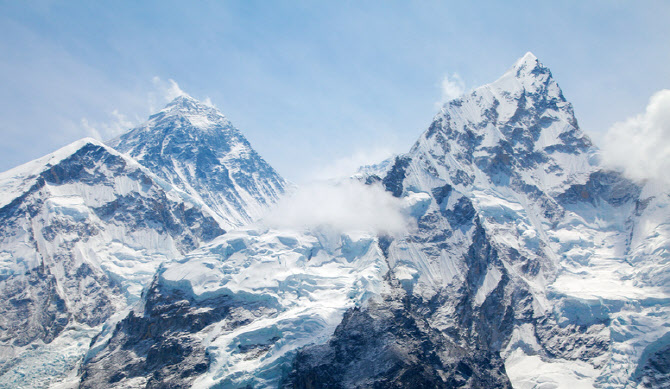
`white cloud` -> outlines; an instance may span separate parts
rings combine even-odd
[[[136,126],[137,123],[132,121],[118,111],[118,110],[114,110],[109,113],[109,120],[102,122],[92,122],[86,118],[82,118],[79,122],[89,136],[99,140],[105,141],[119,135],[124,132]]]
[[[97,128],[89,123],[88,119],[84,118],[82,118],[80,122],[82,127],[83,127],[88,135],[89,136],[98,140],[102,140],[102,136]]]
[[[154,90],[149,93],[149,104],[152,114],[161,109],[162,109],[165,104],[180,96],[184,96],[193,97],[184,91],[175,80],[171,79],[165,81],[156,75],[152,79]],[[211,107],[216,107],[210,97],[206,97],[202,102],[204,104]]]
[[[321,183],[308,185],[300,188],[294,193],[286,197],[263,219],[262,223],[273,228],[308,229],[325,228],[341,232],[363,231],[395,235],[401,234],[408,229],[409,221],[403,209],[403,201],[394,197],[383,189],[380,185],[366,185],[354,180],[348,180],[338,183]]]
[[[169,78],[168,83],[169,85],[166,91],[166,96],[167,100],[172,100],[177,97],[186,95],[187,96],[188,96],[179,86],[174,80],[170,79]]]
[[[147,99],[134,107],[136,112],[134,120],[129,119],[128,116],[121,113],[115,109],[108,113],[106,117],[94,119],[82,118],[79,123],[79,126],[84,129],[87,135],[96,139],[104,141],[115,137],[133,128],[138,126],[141,122],[145,121],[147,116],[155,113],[162,109],[167,103],[180,96],[190,96],[181,89],[177,82],[172,79],[165,81],[156,76],[152,78],[153,89],[147,93]],[[203,103],[211,107],[215,107],[210,98],[208,96]]]
[[[441,83],[441,88],[442,94],[441,99],[436,105],[440,108],[447,102],[456,98],[460,97],[465,91],[465,85],[463,81],[460,76],[456,72],[450,76],[446,75],[443,79]]]
[[[372,148],[369,150],[359,150],[348,156],[336,159],[327,165],[318,167],[313,170],[311,177],[320,180],[349,177],[355,173],[360,167],[379,163],[390,157],[395,153],[389,148]]]
[[[613,167],[623,169],[624,173],[631,178],[637,180],[651,179],[670,184],[670,135],[670,90],[665,89],[655,93],[651,98],[644,113],[615,124],[610,128],[605,136],[602,151],[603,162]]]

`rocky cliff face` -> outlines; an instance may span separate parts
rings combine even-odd
[[[256,218],[284,192],[286,183],[251,147],[244,137],[218,111],[186,96],[174,100],[142,126],[108,142],[124,154],[93,140],[82,140],[52,154],[0,175],[0,220],[4,224],[0,234],[0,332],[0,385],[42,387],[75,377],[78,364],[89,350],[91,338],[111,328],[128,313],[128,307],[138,302],[142,289],[149,285],[160,263],[183,255],[225,233],[224,229],[248,223]]]
[[[507,375],[516,387],[532,387],[549,381],[560,387],[571,385],[622,387],[636,383],[635,367],[647,363],[648,352],[643,349],[663,347],[668,315],[667,274],[668,231],[663,222],[669,216],[664,208],[669,198],[652,185],[640,186],[598,165],[597,151],[578,127],[571,108],[548,70],[530,53],[521,59],[500,79],[446,105],[407,155],[399,156],[391,167],[377,177],[394,196],[402,197],[418,192],[432,195],[427,212],[418,218],[419,230],[415,236],[392,241],[387,249],[390,269],[423,308],[437,299],[442,303],[436,314],[427,316],[432,327],[463,345],[476,343],[475,350],[487,350],[504,358]],[[473,227],[459,223],[470,217],[477,219]]]

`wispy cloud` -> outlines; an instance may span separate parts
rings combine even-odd
[[[322,183],[303,186],[294,193],[284,199],[264,218],[263,223],[269,227],[299,229],[312,229],[324,227],[340,232],[363,231],[397,235],[406,231],[408,227],[408,220],[406,214],[403,210],[403,202],[391,195],[378,185],[366,185],[354,180],[347,180],[336,184],[330,183]]]
[[[633,179],[639,180],[650,179],[670,184],[670,123],[670,90],[665,89],[655,93],[651,98],[644,113],[615,124],[608,131],[604,138],[604,144],[602,148],[603,161],[613,167],[623,169],[624,173]]]
[[[82,118],[80,122],[81,125],[89,136],[102,141],[115,137],[137,125],[138,121],[133,121],[121,113],[117,110],[113,110],[109,115],[109,120],[105,121],[99,121],[93,122],[86,118]]]
[[[460,97],[465,91],[465,83],[457,73],[453,73],[451,76],[445,75],[441,83],[441,89],[442,95],[440,101],[436,103],[436,107],[440,108],[447,102],[456,98]]]
[[[355,173],[360,167],[379,163],[390,157],[394,154],[391,148],[381,147],[375,148],[373,147],[368,150],[359,150],[350,155],[336,159],[326,165],[315,168],[311,175],[312,179],[322,180],[348,177]]]

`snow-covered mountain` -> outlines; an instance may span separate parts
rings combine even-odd
[[[108,142],[110,146],[129,155],[163,179],[210,207],[225,229],[239,227],[257,219],[284,193],[287,184],[279,174],[252,149],[248,141],[219,111],[184,94],[175,99],[159,112],[151,116],[146,123]]]
[[[0,216],[3,224],[0,237],[0,387],[44,387],[76,376],[76,368],[89,349],[91,339],[127,314],[127,308],[139,301],[141,290],[150,283],[160,263],[179,257],[224,233],[226,229],[246,223],[257,217],[283,193],[286,183],[251,147],[241,134],[216,110],[185,95],[176,99],[141,127],[125,134],[109,143],[140,158],[139,162],[130,156],[92,139],[84,139],[37,160],[0,174]]]
[[[139,306],[118,324],[117,330],[98,340],[83,369],[82,387],[151,387],[169,384],[178,387],[339,387],[530,387],[662,387],[669,385],[670,323],[668,193],[650,184],[640,185],[600,166],[597,149],[579,128],[571,107],[548,69],[529,52],[499,79],[445,105],[408,153],[355,176],[369,185],[382,185],[389,194],[402,199],[416,228],[403,236],[379,236],[370,232],[282,231],[254,228],[228,234],[179,260],[162,265]]]
[[[30,348],[17,345],[2,349],[27,355],[1,367],[0,378],[37,387],[48,382],[61,361],[56,355],[87,355],[65,383],[84,388],[186,387],[203,388],[592,388],[670,388],[670,194],[656,183],[636,183],[600,165],[597,149],[579,127],[572,108],[548,69],[529,52],[499,79],[446,104],[409,152],[383,163],[362,169],[352,178],[358,185],[385,191],[384,204],[395,204],[410,226],[406,232],[384,233],[324,225],[306,228],[270,228],[261,223],[249,224],[286,186],[218,112],[186,97],[178,98],[145,125],[111,142],[124,156],[96,143],[90,145],[114,157],[89,156],[85,170],[68,165],[51,173],[74,149],[1,175],[0,187],[7,204],[19,202],[41,176],[52,194],[67,193],[66,200],[41,194],[12,219],[15,226],[2,230],[3,286],[3,292],[28,290],[33,299],[8,298],[0,308],[44,325],[28,332],[16,327],[10,335],[33,338]],[[90,322],[63,318],[82,313],[65,310],[92,289],[100,296],[120,296],[141,284],[146,286],[136,305]],[[174,224],[128,222],[144,214],[138,209],[103,206],[130,190],[137,192],[122,205],[153,204],[150,209],[196,209],[201,213]],[[67,260],[55,257],[50,275],[22,270],[40,263],[30,238],[36,222],[41,231],[38,243],[50,235]],[[160,258],[141,281],[110,265],[126,259],[108,248],[120,243],[136,264],[147,256]],[[84,240],[99,242],[110,221],[125,218],[119,233],[105,243],[82,246]],[[124,169],[136,169],[132,186],[108,159],[125,161]],[[88,255],[100,259],[89,273],[72,271]],[[212,225],[209,209],[228,232],[217,237],[204,225]],[[168,225],[177,226],[191,235],[186,246]],[[78,337],[50,334],[63,323]],[[164,205],[160,206],[146,188],[162,189]],[[131,240],[137,225],[153,239]],[[106,283],[82,274],[108,274]],[[4,204],[0,216],[16,211]],[[103,297],[97,312],[106,312]]]
[[[431,326],[461,333],[464,340],[490,336],[474,347],[499,353],[505,361],[506,372],[516,388],[531,388],[552,383],[560,387],[630,387],[641,381],[667,380],[667,361],[661,362],[668,351],[667,324],[670,318],[668,294],[668,219],[668,195],[649,184],[642,187],[598,165],[597,150],[579,129],[570,105],[547,69],[529,52],[498,80],[446,105],[407,155],[399,157],[381,182],[398,197],[413,192],[430,192],[434,200],[424,219],[428,226],[416,238],[393,242],[390,248],[390,267],[412,268],[412,292],[424,300],[447,299],[452,301],[437,309]],[[466,196],[462,211],[477,218],[468,243],[483,239],[490,247],[489,259],[477,269],[467,262],[477,245],[468,247],[451,236],[454,226],[443,207],[452,205],[453,192]],[[467,325],[452,316],[465,307],[477,319]],[[475,271],[476,278],[462,277]],[[441,229],[446,236],[434,236]]]
[[[87,350],[91,338],[100,330],[100,326],[113,315],[139,299],[142,288],[150,281],[161,262],[181,256],[224,232],[213,217],[185,194],[177,191],[131,159],[92,139],[84,139],[37,160],[0,174],[0,190],[2,194],[0,206],[0,360],[0,387],[41,387],[72,369]]]

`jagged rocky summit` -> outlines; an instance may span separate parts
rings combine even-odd
[[[239,134],[216,112],[187,98],[178,99],[143,126],[109,143],[142,163],[136,167],[202,213],[198,221],[213,217],[228,233],[201,238],[202,224],[187,225],[197,245],[164,257],[154,274],[144,280],[145,289],[136,304],[107,318],[104,325],[89,324],[68,368],[53,369],[40,378],[21,376],[26,385],[93,388],[170,387],[219,388],[567,388],[661,388],[670,386],[670,301],[669,278],[670,195],[655,183],[636,183],[600,165],[597,149],[579,127],[571,106],[548,69],[529,52],[499,79],[446,103],[410,151],[351,178],[378,187],[397,198],[413,227],[405,234],[386,235],[370,231],[336,231],[325,227],[302,230],[274,229],[258,225],[230,228],[249,219],[223,212],[234,205],[228,198],[248,199],[243,190],[273,200],[274,175],[225,165],[227,175],[242,170],[247,177],[270,177],[263,185],[232,185],[237,195],[218,196],[219,178],[208,162],[229,161],[199,142],[214,133]],[[41,361],[34,353],[1,369],[1,383],[30,370],[24,366]],[[5,193],[23,193],[28,183],[15,173],[0,183]],[[56,339],[42,335],[38,350],[69,350]],[[60,322],[59,306],[70,306],[55,300],[48,308],[32,309]],[[80,320],[68,319],[71,332],[84,334]],[[240,146],[221,146],[235,157]],[[38,292],[49,296],[48,282]],[[131,158],[109,150],[111,154],[132,162]]]

